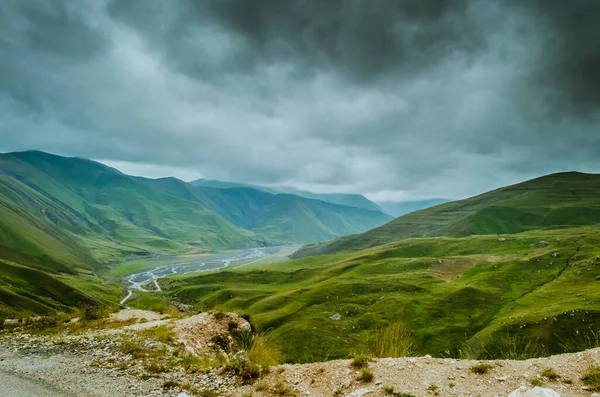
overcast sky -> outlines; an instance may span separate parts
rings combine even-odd
[[[188,180],[199,177],[267,184],[284,184],[316,191],[362,193],[373,199],[460,198],[547,173],[569,170],[600,173],[600,0],[582,0],[359,0],[294,1],[104,0],[53,1],[3,0],[0,4],[0,152],[34,149],[100,160],[125,172],[153,177],[172,175]]]

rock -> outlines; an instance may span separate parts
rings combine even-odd
[[[551,257],[552,255],[552,257],[556,257],[559,255],[556,253],[552,253]]]
[[[341,319],[341,315],[339,313],[335,313],[335,314],[329,317],[329,319],[336,321],[342,320]]]
[[[500,377],[497,377],[496,380],[500,382],[504,382],[504,381],[508,380],[509,376],[504,376]]]
[[[183,392],[182,392],[178,394],[177,397],[190,397],[187,393]]]
[[[594,393],[590,396],[593,397],[600,397],[600,393]]]
[[[372,392],[372,390],[368,388],[362,388],[354,391],[347,395],[345,396],[348,397],[361,397],[367,394],[373,393]]]
[[[502,242],[506,241],[506,238],[502,237],[497,239],[499,240],[497,241]]]
[[[541,241],[538,243],[538,247],[540,247],[540,248],[548,246],[548,243],[545,241]]]
[[[186,304],[176,301],[172,301],[171,303],[170,301],[170,305],[174,307],[181,313],[193,312],[194,310],[194,306],[192,305]]]
[[[560,394],[553,390],[545,388],[535,387],[529,390],[523,386],[518,389],[510,393],[508,397],[561,397]]]

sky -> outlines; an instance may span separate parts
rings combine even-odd
[[[174,176],[187,180],[204,178],[274,185],[287,185],[319,192],[361,193],[374,200],[404,200],[435,197],[461,198],[548,173],[573,170],[600,173],[600,0],[334,0],[306,1],[254,0],[141,0],[2,0],[0,10],[0,152],[35,150],[99,160],[126,173],[153,177]]]

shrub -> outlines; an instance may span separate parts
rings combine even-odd
[[[138,358],[142,353],[142,347],[137,341],[127,340],[120,345],[119,350],[124,354],[129,355],[127,354],[132,355],[133,358]]]
[[[291,389],[284,383],[282,381],[278,381],[274,387],[275,394],[281,396],[296,396],[296,393]]]
[[[399,392],[395,392],[393,387],[387,386],[389,387],[384,387],[383,391],[385,395],[388,395],[394,397],[415,397],[414,395],[407,393]]]
[[[552,369],[550,368],[546,368],[541,374],[541,375],[551,381],[555,381],[559,379],[561,376]]]
[[[600,391],[600,366],[589,366],[586,373],[582,376],[581,380],[585,385],[589,387],[591,391]]]
[[[530,380],[529,378],[529,382],[532,386],[536,387],[541,386],[545,383],[544,382],[542,378],[531,378]]]
[[[485,374],[489,372],[489,371],[492,367],[491,365],[483,363],[480,363],[475,365],[470,368],[470,372],[478,374]]]
[[[218,334],[218,335],[214,335],[210,340],[211,343],[217,348],[222,350],[226,353],[230,353],[232,349],[231,342],[226,334]]]
[[[357,378],[357,380],[364,383],[368,383],[372,382],[374,378],[374,374],[373,373],[369,368],[365,367],[366,368],[362,368],[361,372]]]
[[[359,354],[353,356],[353,361],[351,362],[351,366],[356,369],[361,369],[367,367],[368,367],[368,363],[371,359],[371,357],[365,354]]]
[[[263,375],[263,370],[261,366],[253,363],[248,360],[244,357],[240,357],[232,361],[225,366],[225,370],[232,373],[237,376],[241,378],[244,384],[249,384],[253,383]]]
[[[247,357],[250,362],[263,366],[274,366],[280,364],[283,360],[281,350],[276,340],[269,334],[261,334],[252,338],[251,345],[247,353]]]
[[[180,383],[178,381],[174,380],[167,380],[169,381],[165,381],[162,386],[165,389],[169,389],[173,388],[181,386],[180,385]]]

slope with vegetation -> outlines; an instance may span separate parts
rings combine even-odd
[[[319,244],[308,245],[294,254],[296,258],[313,255],[356,251],[408,238],[441,236],[456,237],[502,233],[513,233],[546,228],[591,225],[600,223],[600,175],[569,172],[549,175],[489,192],[472,198],[443,204],[402,216],[382,226],[362,234],[349,236]]]
[[[84,290],[90,290],[102,281],[94,275],[103,273],[110,265],[134,256],[145,257],[157,254],[173,255],[278,244],[315,242],[364,231],[388,221],[389,217],[379,212],[328,203],[291,195],[276,195],[248,188],[233,189],[199,188],[171,178],[155,181],[131,177],[99,163],[79,158],[68,158],[35,151],[0,154],[0,257],[5,275],[0,281],[3,298],[0,302],[16,302],[18,297],[22,299],[20,305],[4,304],[18,311],[25,308],[32,291],[42,292],[43,302],[36,300],[37,304],[31,304],[32,312],[45,312],[49,308],[64,308],[77,300],[63,299],[59,296],[80,293],[87,298],[80,302],[99,302],[97,298],[81,291],[71,291],[67,284],[82,284]],[[73,276],[69,283],[55,287],[66,292],[60,295],[37,289],[47,277],[55,284],[55,277],[66,274]],[[22,288],[24,283],[15,281],[13,277],[21,267],[29,268],[30,289]]]
[[[203,310],[215,308],[240,311],[249,314],[259,329],[270,330],[280,341],[287,358],[294,362],[309,362],[344,357],[356,351],[370,351],[380,356],[397,355],[397,351],[440,356],[488,358],[519,358],[580,350],[598,344],[596,331],[600,325],[600,233],[595,227],[528,232],[515,235],[409,239],[355,253],[311,257],[262,267],[195,276],[181,276],[162,281],[168,296],[175,296]]]

